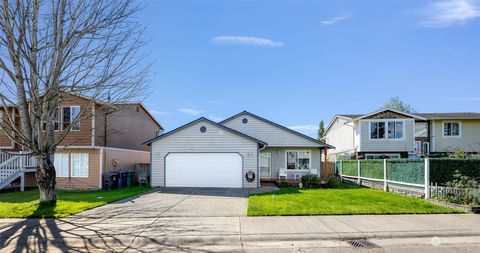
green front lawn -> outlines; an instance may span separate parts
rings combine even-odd
[[[435,205],[422,199],[405,196],[368,188],[352,185],[342,184],[340,188],[334,189],[306,189],[282,188],[275,192],[253,195],[249,196],[248,215],[252,216],[300,215],[340,215],[363,214],[421,214],[444,213],[461,213],[461,211],[441,206]]]
[[[146,192],[151,188],[137,187],[123,188],[109,191],[99,190],[58,190],[57,195],[58,199],[56,205],[46,206],[39,207],[39,194],[38,190],[30,190],[22,192],[0,193],[0,218],[21,218],[44,217],[64,217],[112,202],[131,196]]]

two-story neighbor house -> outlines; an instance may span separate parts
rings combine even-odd
[[[323,138],[327,143],[336,147],[335,151],[330,152],[330,159],[344,159],[407,158],[412,154],[427,156],[433,154],[448,153],[460,148],[467,152],[474,153],[480,152],[480,113],[415,113],[411,114],[389,109],[385,109],[367,114],[339,114],[334,117],[327,127]]]
[[[93,112],[74,125],[60,144],[54,156],[58,188],[96,189],[101,188],[101,177],[104,172],[123,170],[133,170],[136,164],[143,163],[149,163],[150,153],[148,147],[141,145],[144,141],[159,135],[163,128],[141,103],[119,104],[105,106],[99,101],[92,101],[89,97],[68,93],[62,93],[60,103],[55,120],[54,128],[56,138],[64,130],[85,107]],[[7,136],[0,132],[1,159],[0,172],[4,163],[15,160],[15,155],[10,154],[23,150]],[[25,186],[36,186],[34,171],[33,168],[24,174]],[[0,186],[6,186],[5,182],[11,182],[12,178],[6,173],[1,173]],[[17,114],[15,107],[8,108],[9,113]],[[19,118],[15,116],[17,127],[21,127]]]

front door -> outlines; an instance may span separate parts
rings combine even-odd
[[[260,178],[271,178],[271,153],[260,153],[259,161],[260,167]]]
[[[421,152],[421,141],[415,141],[415,152],[418,154],[422,153]]]

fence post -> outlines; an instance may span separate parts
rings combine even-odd
[[[387,162],[385,158],[384,161],[384,191],[387,191]]]
[[[430,183],[429,177],[430,163],[429,158],[425,158],[425,166],[424,164],[425,170],[424,174],[425,192],[425,199],[431,198],[430,197],[429,187]]]
[[[340,160],[340,179],[342,183],[343,181],[343,160]]]
[[[361,175],[360,170],[360,160],[358,160],[358,169],[357,180],[357,184],[360,185],[361,185],[361,181],[360,176]]]

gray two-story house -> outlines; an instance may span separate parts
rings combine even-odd
[[[453,152],[459,148],[469,153],[480,153],[480,113],[465,112],[461,113],[406,113],[390,109],[384,109],[368,114],[339,114],[334,117],[327,127],[323,138],[327,144],[335,146],[336,150],[330,152],[329,159],[367,159],[390,158],[407,158],[412,155],[419,156],[429,156],[433,154],[443,154]]]

